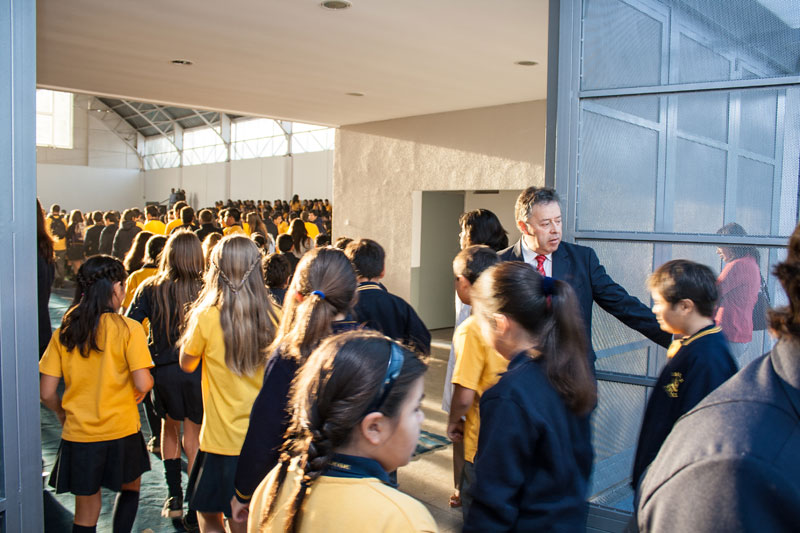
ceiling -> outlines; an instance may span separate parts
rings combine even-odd
[[[353,6],[344,10],[323,9],[319,0],[154,0],[37,0],[37,86],[164,105],[335,126],[541,99],[546,97],[548,0],[351,0]],[[193,61],[191,66],[170,64],[175,58]],[[521,66],[514,63],[525,60],[538,62],[537,66]]]

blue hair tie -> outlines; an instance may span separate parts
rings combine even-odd
[[[316,295],[320,297],[321,299],[325,299],[325,295],[324,292],[317,290],[315,290],[311,292],[312,295]]]
[[[555,286],[555,282],[554,278],[546,276],[542,276],[541,288],[543,295],[548,296],[553,295]]]

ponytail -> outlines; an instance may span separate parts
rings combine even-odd
[[[543,277],[529,264],[518,262],[504,262],[489,268],[480,277],[474,285],[473,298],[478,312],[486,319],[495,313],[504,314],[518,323],[537,340],[536,348],[540,353],[537,358],[543,366],[549,381],[569,409],[577,415],[589,414],[596,402],[596,387],[587,356],[587,341],[579,307],[573,290],[567,283],[548,277]]]
[[[336,315],[348,313],[354,300],[357,282],[352,266],[343,251],[332,248],[318,248],[308,251],[299,263],[284,301],[285,308],[278,332],[269,352],[281,348],[301,365],[321,341],[332,333],[332,324]],[[298,301],[295,295],[300,295],[303,301]]]

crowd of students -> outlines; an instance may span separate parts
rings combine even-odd
[[[112,255],[102,255],[103,235],[114,226],[114,213],[106,213],[96,255],[88,256],[90,227],[83,234],[83,255],[74,269],[75,297],[58,330],[44,340],[40,326],[42,400],[65,427],[50,483],[58,491],[76,494],[74,532],[94,531],[100,510],[102,486],[118,492],[113,518],[115,531],[130,531],[137,511],[140,475],[151,468],[136,403],[145,402],[159,446],[168,488],[162,514],[207,531],[438,531],[425,506],[397,490],[396,471],[411,459],[420,433],[426,355],[430,353],[431,335],[411,306],[382,286],[386,265],[384,249],[375,240],[340,238],[331,246],[329,202],[302,202],[296,197],[290,202],[230,202],[200,211],[197,223],[192,208],[175,201],[171,220],[160,220],[156,209],[145,209],[145,219],[128,209],[110,241]],[[453,260],[458,321],[445,384],[443,407],[448,413],[447,434],[452,441],[455,490],[449,504],[463,509],[464,531],[582,531],[586,526],[593,455],[589,418],[597,402],[591,343],[573,282],[552,277],[554,247],[535,251],[532,261],[503,260],[511,253],[506,232],[495,214],[483,208],[461,216],[461,251]],[[673,338],[665,366],[647,403],[631,479],[639,512],[631,527],[653,532],[669,527],[681,504],[699,509],[697,522],[683,513],[681,530],[745,529],[756,522],[746,516],[750,511],[782,531],[797,525],[798,489],[795,455],[800,383],[800,225],[790,239],[788,258],[774,270],[790,299],[787,307],[769,312],[769,330],[779,338],[777,348],[739,373],[719,318],[720,293],[727,290],[707,266],[677,259],[660,266],[648,280],[658,326]],[[54,275],[57,205],[47,223],[39,207],[40,291]],[[553,235],[553,227],[539,234],[525,226],[532,211],[558,201],[553,191],[532,188],[520,196],[523,235]],[[751,483],[740,473],[753,450],[785,469]],[[682,464],[730,481],[721,493],[744,509],[717,504],[712,481],[681,477]],[[771,427],[745,423],[747,434],[725,425],[724,416],[744,418],[762,398],[772,402],[760,406]],[[712,419],[720,431],[701,437],[690,429]],[[737,492],[754,496],[759,490],[781,502],[737,499]],[[184,490],[180,475],[181,450],[186,454],[190,475]],[[675,431],[698,450],[687,456]],[[699,413],[710,402],[721,407],[707,415]],[[784,448],[767,446],[779,434]],[[56,391],[60,378],[66,383],[62,399]],[[313,243],[311,225],[320,230]],[[692,483],[706,488],[699,496]]]

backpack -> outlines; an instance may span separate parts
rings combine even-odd
[[[66,238],[67,228],[61,216],[50,216],[50,233],[58,239],[62,239]]]

